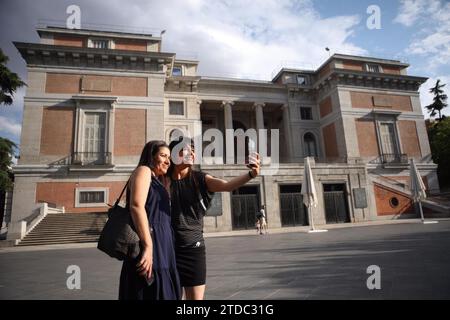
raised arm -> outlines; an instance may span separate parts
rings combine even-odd
[[[147,167],[141,166],[136,169],[133,177],[130,182],[130,210],[131,216],[142,246],[142,257],[137,265],[138,269],[137,271],[143,276],[150,278],[152,269],[153,247],[147,215],[145,208],[146,198],[147,200],[148,192],[151,182],[151,170]]]
[[[252,164],[255,166],[252,169],[243,175],[233,178],[228,181],[221,179],[217,178],[207,174],[205,177],[205,181],[209,192],[230,192],[242,186],[248,182],[253,178],[254,178],[259,174],[260,168],[259,156],[260,155],[256,154],[256,158],[253,159]]]

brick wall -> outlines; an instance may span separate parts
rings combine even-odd
[[[375,157],[379,156],[378,141],[377,142],[376,129],[373,120],[356,119],[356,130],[358,139],[359,151],[361,157]]]
[[[114,144],[114,155],[117,156],[136,155],[140,155],[146,141],[146,111],[142,109],[117,109],[115,112],[115,121]]]
[[[123,39],[115,39],[115,49],[121,50],[142,51],[147,51],[147,42],[144,40]]]
[[[411,200],[406,195],[380,185],[374,183],[374,190],[376,202],[377,212],[377,216],[390,215],[399,215],[405,213],[414,213],[414,209]],[[398,205],[394,208],[390,203],[390,199],[395,197],[398,201]]]
[[[80,47],[84,47],[86,43],[86,41],[84,37],[76,36],[60,35],[56,34],[53,36],[54,40],[54,45],[69,46]]]
[[[408,111],[412,111],[412,106],[410,96],[394,95],[379,94],[360,92],[350,92],[351,98],[352,108],[370,108],[379,107],[386,108],[390,105],[389,109],[395,110]],[[377,105],[378,102],[381,105]]]
[[[325,153],[327,158],[335,158],[339,157],[339,154],[337,144],[336,135],[335,124],[331,123],[322,129],[325,148]]]
[[[113,204],[119,195],[126,182],[124,180],[119,182],[82,182],[78,183],[72,182],[45,182],[37,183],[36,190],[36,202],[46,202],[55,204],[58,206],[64,206],[66,212],[72,213],[91,212],[103,212],[108,210],[108,207],[75,208],[75,189],[81,187],[98,187],[109,188],[109,199],[107,199],[107,204]]]
[[[343,61],[343,68],[348,70],[363,71],[363,63],[359,62],[351,61]]]
[[[405,153],[410,157],[420,157],[421,153],[418,135],[417,132],[416,125],[415,121],[401,120],[398,123],[400,134],[403,153]]]
[[[331,113],[332,113],[332,100],[330,96],[329,96],[323,100],[319,103],[320,113],[320,117],[322,118]]]
[[[141,77],[130,77],[108,76],[87,75],[73,74],[68,74],[48,73],[47,76],[45,91],[47,93],[70,94],[86,93],[87,94],[99,94],[104,95],[106,94],[122,96],[147,96],[147,78]],[[82,86],[81,77],[85,77],[83,87],[88,87],[92,89],[83,93],[81,90]],[[88,86],[86,86],[86,82],[90,82]],[[109,86],[104,84],[109,82]]]
[[[74,117],[74,108],[70,107],[43,107],[43,113],[41,135],[40,153],[44,155],[60,155],[62,156],[69,155],[73,149]]]

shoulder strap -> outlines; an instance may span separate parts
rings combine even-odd
[[[123,194],[127,187],[129,183],[130,179],[130,177],[127,182],[121,192],[114,205],[114,207],[118,206],[119,203],[121,198],[122,198]]]

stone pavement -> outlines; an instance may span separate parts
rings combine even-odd
[[[270,230],[270,235],[257,235],[254,230],[216,234],[209,234],[206,240],[208,272],[206,299],[253,299],[257,300],[272,299],[450,299],[450,254],[450,219],[437,219],[440,223],[423,225],[417,220],[399,220],[395,222],[379,222],[359,224],[326,226],[329,231],[324,233],[307,233],[305,227]],[[121,263],[108,257],[96,249],[94,244],[13,248],[0,248],[0,299],[116,299]],[[68,266],[79,266],[81,273],[81,289],[68,290],[66,283],[71,274],[66,273]],[[381,289],[368,290],[367,279],[372,275],[367,273],[367,268],[372,265],[379,266]]]

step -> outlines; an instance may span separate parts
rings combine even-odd
[[[82,236],[98,236],[102,233],[98,232],[75,232],[77,233],[72,233],[56,234],[58,233],[50,234],[33,234],[27,235],[26,239],[45,238],[53,238],[62,237],[66,238]]]
[[[67,241],[61,240],[55,241],[51,241],[27,242],[21,242],[17,245],[20,246],[32,246],[43,245],[58,244],[62,244],[81,243],[89,243],[93,242],[94,243],[98,241],[98,239],[86,239],[82,240],[73,240]]]

